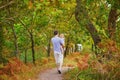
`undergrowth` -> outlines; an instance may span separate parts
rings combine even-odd
[[[55,67],[55,63],[54,65],[53,60],[54,62],[53,58],[49,57],[51,58],[44,58],[46,57],[42,58],[41,60],[37,60],[36,63],[36,65],[34,65],[31,63],[24,64],[23,62],[16,58],[11,58],[13,59],[9,60],[9,63],[5,66],[1,66],[0,71],[0,80],[36,80],[39,73],[44,70],[50,68]]]
[[[107,41],[103,42],[98,45],[98,50],[99,48],[97,55],[94,55],[95,53],[90,54],[90,53],[82,55],[78,55],[80,56],[75,58],[75,59],[77,63],[77,64],[76,68],[75,68],[70,71],[66,73],[65,72],[64,79],[65,80],[120,80],[120,55],[119,51],[120,51],[118,47],[117,47],[115,42],[110,40],[105,40]]]

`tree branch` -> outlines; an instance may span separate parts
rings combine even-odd
[[[69,18],[68,20],[70,20],[71,19],[75,12],[72,12],[72,13]]]
[[[0,9],[2,9],[16,2],[12,1],[10,1],[9,3],[0,7]]]
[[[25,27],[29,34],[31,33],[24,23],[23,22],[23,21],[18,18],[18,19],[23,26]]]
[[[15,23],[14,17],[10,17],[8,18],[4,18],[7,20],[14,21]]]

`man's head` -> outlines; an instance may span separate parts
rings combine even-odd
[[[54,35],[58,35],[58,31],[54,31]]]

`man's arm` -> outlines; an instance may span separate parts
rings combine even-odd
[[[65,47],[64,42],[65,41],[60,40],[60,44],[64,50]]]
[[[63,44],[61,44],[61,45],[64,50],[65,45]]]

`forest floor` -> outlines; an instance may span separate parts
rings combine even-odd
[[[68,56],[64,59],[64,62],[62,70],[62,74],[59,74],[56,68],[55,67],[55,66],[51,68],[48,68],[47,70],[47,68],[40,72],[37,76],[35,80],[63,80],[64,78],[64,74],[68,72],[72,69],[76,67],[75,57],[79,57],[77,56],[81,54],[77,53],[74,53],[74,55],[72,54]]]
[[[62,80],[63,79],[62,75],[63,76],[65,72],[69,71],[72,67],[63,67],[62,70],[62,74],[58,74],[57,69],[56,68],[48,69],[42,72],[38,75],[38,79],[36,80]]]

